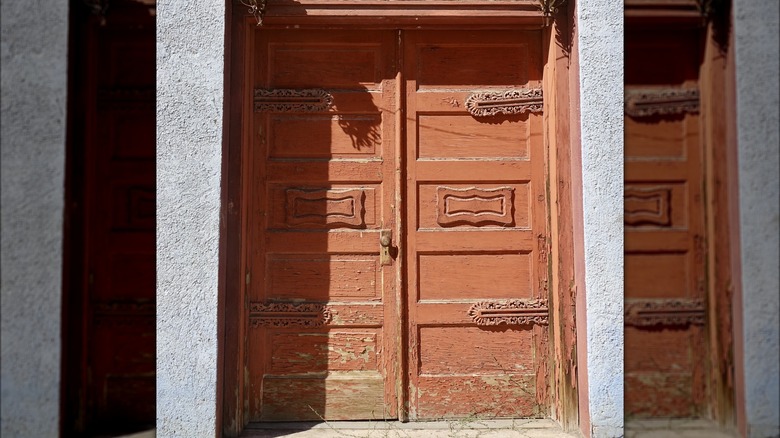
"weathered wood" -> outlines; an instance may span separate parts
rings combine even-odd
[[[546,415],[548,403],[546,302],[526,324],[496,327],[478,326],[469,310],[485,300],[548,300],[544,134],[541,114],[473,118],[461,105],[471,92],[541,86],[541,44],[539,31],[458,31],[416,32],[280,30],[265,26],[253,34],[250,82],[254,88],[317,88],[333,94],[333,107],[319,112],[285,112],[272,108],[248,116],[246,238],[248,317],[246,418],[251,421],[396,418],[424,419],[456,416],[521,417]],[[392,235],[389,256],[379,265],[380,232]]]

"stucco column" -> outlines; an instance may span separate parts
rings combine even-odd
[[[623,162],[624,158],[623,107],[624,66],[623,59],[623,2],[611,0],[576,1],[576,45],[578,65],[580,156],[574,145],[573,162],[576,174],[576,161],[581,158],[581,175],[573,175],[573,181],[581,183],[581,212],[575,212],[575,251],[578,287],[584,285],[584,289],[578,289],[578,328],[579,384],[587,387],[580,390],[580,398],[587,394],[587,400],[581,400],[581,424],[585,426],[584,433],[594,438],[623,437],[623,368],[623,301],[624,297],[623,270]]]
[[[50,1],[33,5],[13,0],[3,0],[0,9],[2,19],[1,122],[2,153],[0,161],[2,252],[0,257],[1,299],[1,379],[0,434],[4,437],[56,437],[59,431],[61,296],[67,84],[68,1]]]
[[[216,435],[217,399],[217,343],[218,264],[220,195],[223,125],[225,1],[194,1],[160,0],[157,7],[157,437],[207,437]]]
[[[780,330],[778,323],[780,304],[778,273],[780,216],[778,202],[780,198],[779,153],[780,136],[778,132],[780,102],[778,80],[780,76],[778,35],[780,11],[777,0],[734,0],[734,39],[735,43],[739,193],[742,293],[745,406],[749,437],[775,437],[780,435],[780,366],[778,362]]]

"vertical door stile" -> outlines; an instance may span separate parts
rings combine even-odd
[[[415,34],[410,32],[402,36],[403,42],[403,76],[405,88],[405,98],[403,111],[405,146],[405,157],[404,168],[406,176],[404,186],[405,201],[406,235],[405,250],[406,270],[406,320],[405,335],[407,342],[406,350],[407,360],[406,374],[407,388],[407,396],[405,409],[410,419],[416,419],[418,415],[415,401],[418,395],[417,368],[418,361],[417,350],[418,337],[414,327],[416,327],[416,311],[415,300],[418,284],[417,264],[415,260],[417,219],[416,160],[416,101],[414,93],[417,87],[415,71],[409,68],[415,64],[414,51],[416,47]]]
[[[405,312],[407,291],[404,272],[408,261],[404,255],[406,250],[408,229],[404,215],[408,207],[405,194],[405,141],[405,122],[406,112],[405,108],[406,100],[405,96],[406,90],[404,71],[404,53],[403,34],[402,30],[398,29],[395,36],[395,96],[396,104],[394,116],[395,128],[394,137],[397,143],[394,151],[395,213],[396,223],[395,230],[398,237],[399,247],[396,253],[396,283],[395,306],[397,318],[396,357],[395,372],[398,420],[407,422],[409,418],[408,407],[408,386],[406,374],[408,366],[405,348],[408,336],[405,329],[407,325]]]

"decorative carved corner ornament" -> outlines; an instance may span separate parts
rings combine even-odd
[[[566,3],[566,0],[538,0],[538,5],[544,17],[545,23],[545,27],[549,26],[552,22],[554,15],[558,13],[558,9]]]
[[[267,0],[240,0],[242,4],[248,8],[248,12],[255,17],[257,22],[257,26],[261,26],[264,18],[267,6]]]
[[[626,92],[625,106],[625,113],[633,117],[645,117],[659,115],[674,115],[699,112],[700,105],[699,92],[698,88],[665,88],[661,89],[641,89],[631,90]]]
[[[669,326],[686,327],[690,325],[704,325],[706,321],[706,311],[704,300],[700,299],[661,299],[657,300],[627,300],[625,305],[624,324],[628,326],[640,327]]]
[[[255,112],[265,111],[274,112],[318,112],[327,111],[333,105],[333,95],[322,89],[254,89],[254,108]]]
[[[546,299],[535,299],[523,300],[515,299],[517,300],[495,301],[486,301],[478,302],[472,305],[468,312],[469,317],[479,326],[492,326],[504,324],[509,325],[548,324],[549,318],[549,311]]]
[[[314,328],[323,326],[331,321],[332,317],[332,311],[326,305],[315,303],[251,303],[250,308],[250,324],[252,328],[265,327],[273,327],[277,328],[294,327]]]
[[[543,111],[543,93],[541,88],[535,88],[531,89],[518,89],[494,92],[481,92],[473,93],[466,98],[465,107],[473,117],[484,117],[493,116],[501,114],[520,114],[528,112],[538,113]]]

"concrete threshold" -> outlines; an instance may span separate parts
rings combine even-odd
[[[250,423],[240,437],[253,438],[270,438],[283,437],[306,438],[571,438],[579,435],[565,434],[555,421],[546,419],[484,420],[474,419],[425,422],[408,422],[404,423],[393,420],[385,421],[349,421],[282,423]]]
[[[719,425],[709,420],[701,419],[647,419],[643,420],[630,420],[626,422],[625,429],[625,438],[734,438],[739,436],[734,432],[721,429]]]

